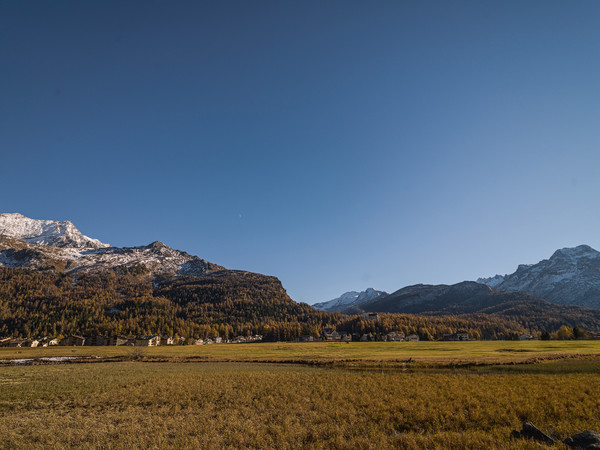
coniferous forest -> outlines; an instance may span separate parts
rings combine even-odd
[[[28,337],[79,334],[115,335],[120,334],[162,334],[189,338],[220,337],[261,334],[267,341],[288,341],[302,335],[323,336],[326,328],[360,335],[369,333],[376,337],[394,331],[417,335],[424,340],[439,339],[443,334],[462,331],[477,339],[515,338],[522,333],[556,332],[562,325],[593,330],[598,329],[599,317],[574,313],[559,317],[545,315],[542,310],[528,314],[515,314],[514,304],[511,311],[495,314],[474,314],[435,316],[402,314],[379,314],[379,321],[365,321],[362,315],[348,315],[319,311],[304,303],[297,303],[290,299],[277,278],[243,271],[224,271],[205,276],[151,281],[142,267],[128,269],[120,268],[99,274],[80,274],[76,277],[51,270],[41,271],[12,268],[0,268],[0,336]]]

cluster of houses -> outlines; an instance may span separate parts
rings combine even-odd
[[[364,342],[381,340],[385,341],[400,342],[406,341],[411,342],[419,341],[419,335],[413,334],[407,336],[401,332],[392,332],[382,336],[375,335],[371,333],[359,335],[357,334],[352,335],[352,334],[345,332],[339,332],[333,329],[327,328],[324,332],[323,338],[320,340],[339,342],[344,342],[359,341]],[[319,339],[309,335],[302,335],[295,340],[298,342],[313,342]]]
[[[59,344],[59,340],[56,338],[52,338],[46,337],[38,339],[15,339],[8,337],[0,338],[0,347],[43,347],[54,346]]]
[[[469,334],[464,332],[459,332],[457,333],[453,333],[443,334],[442,339],[444,341],[466,341],[473,340],[475,339],[470,339]]]
[[[259,342],[263,340],[263,335],[245,336],[239,336],[228,339],[220,337],[193,339],[187,339],[183,337],[175,338],[168,336],[153,335],[143,336],[122,335],[110,337],[99,335],[86,336],[71,335],[62,339],[50,337],[45,337],[34,339],[19,339],[7,337],[0,337],[0,347],[44,347],[60,345],[65,346],[136,346],[149,347],[163,345],[203,345],[233,343]],[[403,332],[391,332],[385,335],[376,335],[372,333],[359,335],[346,332],[339,332],[332,328],[325,328],[322,338],[316,338],[311,335],[304,335],[296,338],[296,342],[311,342],[319,340],[338,342],[346,342],[359,341],[363,342],[374,341],[403,342],[412,342],[419,341],[419,336],[415,334],[406,336]],[[442,341],[468,341],[473,340],[466,331],[442,335]],[[534,340],[540,338],[536,335],[524,334],[518,337],[519,340]]]
[[[260,342],[264,337],[260,335],[248,336],[240,336],[230,339],[224,339],[220,337],[201,339],[187,339],[183,337],[176,339],[171,336],[150,335],[146,336],[142,336],[122,335],[110,337],[99,335],[86,336],[71,335],[62,339],[46,337],[35,339],[16,339],[8,337],[0,338],[0,347],[44,347],[60,345],[63,346],[134,346],[149,347],[163,345],[198,345],[230,343]]]
[[[375,335],[371,333],[359,335],[343,332],[339,332],[333,329],[328,328],[324,330],[324,334],[322,340],[344,342],[359,341],[363,342],[374,341],[403,342],[415,342],[420,340],[419,336],[416,334],[405,335],[405,333],[397,331],[391,332],[384,335]],[[458,333],[444,334],[442,338],[443,341],[469,341],[474,339],[470,337],[468,333],[464,332],[456,332]],[[297,337],[296,342],[312,342],[320,339],[307,335]],[[535,337],[531,336],[532,340]]]
[[[191,343],[195,345],[218,344],[224,343],[231,344],[239,343],[260,342],[264,339],[262,335],[254,335],[252,336],[239,336],[229,339],[224,339],[220,337],[201,339],[193,339]]]

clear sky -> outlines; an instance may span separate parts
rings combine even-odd
[[[585,243],[600,250],[600,2],[596,1],[272,1],[76,1],[0,1],[0,212],[20,212],[32,218],[70,220],[86,235],[120,246],[143,245],[156,240],[230,268],[248,270],[278,276],[293,299],[311,303],[369,287],[391,291],[416,283],[449,283],[514,271],[519,263],[533,263],[550,256],[555,249]]]

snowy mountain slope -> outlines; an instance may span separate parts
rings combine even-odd
[[[369,288],[364,291],[359,292],[353,291],[346,292],[339,297],[330,301],[317,303],[312,306],[316,309],[331,312],[343,312],[360,309],[361,305],[377,298],[383,295],[387,295],[386,292],[376,290],[372,288]]]
[[[481,278],[477,281],[504,291],[521,291],[544,299],[553,303],[578,305],[593,308],[600,308],[600,253],[587,245],[581,245],[573,248],[565,248],[558,250],[548,259],[532,265],[519,265],[515,273],[489,278]]]
[[[110,247],[110,244],[105,244],[96,239],[90,238],[84,235],[69,221],[42,220],[30,219],[18,213],[6,213],[0,215],[0,236],[4,236],[19,239],[34,244],[39,244],[60,247],[92,248],[94,249]]]
[[[64,234],[59,227],[44,228],[48,222],[35,223],[24,217],[12,215],[2,225],[7,232],[0,236],[0,332],[11,335],[45,334],[56,328],[54,335],[107,333],[146,334],[166,333],[195,338],[207,334],[214,324],[227,324],[231,333],[238,327],[254,334],[264,331],[263,324],[269,324],[265,339],[280,340],[290,321],[315,324],[327,314],[292,300],[276,277],[239,270],[230,270],[157,242],[148,245],[133,247],[90,246],[89,237],[83,240],[76,229]]]
[[[226,269],[181,251],[175,250],[157,241],[146,246],[132,247],[112,247],[97,240],[86,237],[70,222],[62,222],[30,219],[20,214],[0,214],[0,266],[39,269],[50,267],[64,272],[91,272],[96,273],[115,268],[144,270],[154,276],[199,275]]]

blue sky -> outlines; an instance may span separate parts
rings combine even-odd
[[[369,287],[391,291],[416,283],[448,283],[514,271],[518,263],[533,263],[550,256],[555,249],[585,243],[600,250],[600,145],[600,2],[566,1],[538,1],[224,2],[110,1],[0,2],[0,134],[1,212],[20,212],[32,218],[71,220],[87,235],[115,245],[142,245],[157,240],[227,267],[276,275],[294,300],[311,303]]]

